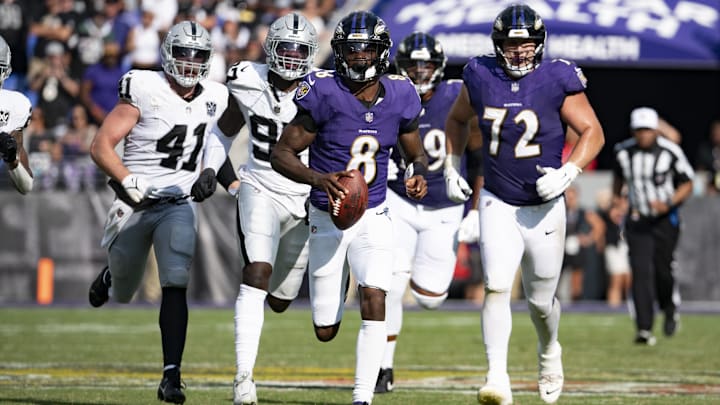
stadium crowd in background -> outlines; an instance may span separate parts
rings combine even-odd
[[[37,169],[37,190],[78,189],[92,189],[104,186],[106,177],[98,173],[93,182],[85,180],[83,171],[64,167],[77,160],[89,160],[87,149],[79,148],[65,155],[67,142],[63,140],[73,126],[73,113],[81,107],[92,125],[99,125],[117,100],[116,88],[119,77],[133,67],[159,69],[159,44],[172,23],[184,20],[195,20],[210,32],[214,49],[210,79],[224,83],[228,67],[241,60],[264,62],[265,56],[262,46],[270,23],[278,17],[293,11],[300,11],[315,25],[321,43],[328,42],[330,31],[325,27],[336,8],[344,2],[336,0],[264,0],[260,1],[218,0],[60,0],[28,1],[8,0],[0,3],[0,36],[4,37],[13,53],[12,64],[13,73],[6,81],[4,88],[21,92],[29,98],[38,117],[44,117],[43,129],[25,137],[32,168]],[[4,179],[0,184],[0,189],[13,186]],[[42,144],[42,149],[30,150],[30,144]]]

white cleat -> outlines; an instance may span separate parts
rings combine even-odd
[[[256,387],[252,379],[247,372],[236,377],[234,382],[233,399],[233,405],[257,405],[257,400]]]
[[[509,376],[506,375],[501,378],[488,378],[486,383],[478,392],[478,403],[485,405],[509,405],[513,403],[512,393],[510,385]]]
[[[560,344],[557,342],[543,354],[538,350],[539,371],[538,388],[541,399],[546,403],[553,404],[557,402],[562,391],[564,379],[562,364],[562,350]]]

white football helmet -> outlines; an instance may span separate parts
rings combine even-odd
[[[10,76],[12,70],[11,67],[11,51],[9,46],[2,36],[0,36],[0,90],[2,87],[3,82]]]
[[[302,77],[309,73],[313,66],[314,60],[318,47],[318,36],[315,28],[305,17],[298,13],[290,13],[274,21],[270,27],[264,45],[264,49],[267,55],[266,61],[270,70],[276,73],[285,80],[294,80]]]
[[[178,84],[184,87],[191,87],[207,77],[209,73],[210,62],[212,55],[212,47],[210,35],[206,29],[196,22],[192,21],[183,21],[170,28],[163,42],[161,50],[162,64],[164,71],[175,79]]]

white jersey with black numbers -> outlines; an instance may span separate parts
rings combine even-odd
[[[21,130],[27,127],[29,122],[32,110],[32,106],[30,101],[26,96],[19,92],[10,90],[0,89],[0,132],[11,133],[16,130]]]
[[[268,82],[268,65],[249,62],[241,62],[229,68],[227,85],[233,95],[238,102],[250,134],[250,139],[248,143],[248,161],[245,167],[240,167],[239,172],[241,180],[266,189],[277,194],[300,196],[306,196],[310,190],[310,186],[292,181],[273,170],[270,163],[270,156],[273,148],[278,141],[285,126],[295,117],[297,109],[293,100],[295,91],[285,92],[275,88]],[[306,148],[299,156],[302,162],[307,166],[308,158],[308,152]]]
[[[140,110],[140,119],[125,139],[123,162],[131,173],[142,176],[159,189],[152,197],[187,195],[200,172],[202,155],[206,134],[227,106],[228,90],[223,84],[207,80],[200,82],[200,92],[190,101],[183,99],[172,89],[163,72],[140,70],[131,70],[122,77],[119,86],[119,96]]]

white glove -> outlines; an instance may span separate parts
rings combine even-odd
[[[575,163],[568,162],[558,169],[536,166],[537,171],[542,175],[536,182],[536,189],[539,196],[545,201],[551,200],[559,196],[569,187],[572,182],[582,171]]]
[[[128,195],[134,202],[139,203],[151,195],[156,188],[141,177],[133,174],[129,174],[124,178],[121,183]]]
[[[472,193],[472,190],[465,179],[459,174],[460,160],[460,156],[450,154],[446,156],[445,163],[444,175],[446,186],[446,192],[449,199],[454,202],[459,203],[467,201]]]
[[[465,243],[476,243],[479,239],[480,228],[479,221],[479,212],[476,208],[468,211],[467,215],[463,219],[460,224],[458,232],[458,241]]]

